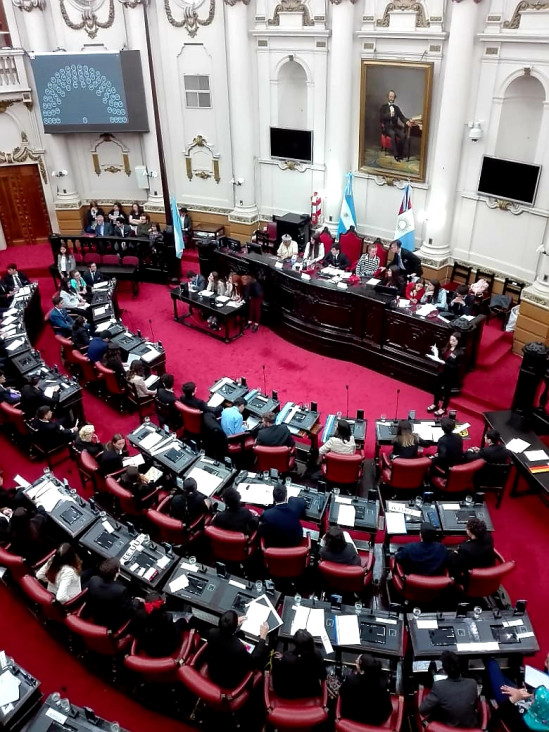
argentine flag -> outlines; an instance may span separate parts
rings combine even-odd
[[[180,217],[175,197],[173,194],[170,198],[170,203],[174,236],[176,257],[177,256],[180,260],[185,247],[184,243]]]
[[[346,185],[342,202],[339,223],[337,233],[338,238],[343,233],[347,232],[351,225],[356,228],[356,216],[352,188],[352,184],[353,176],[351,172],[346,173]]]
[[[407,184],[404,190],[403,197],[397,219],[395,234],[395,239],[401,240],[403,248],[413,251],[415,248],[415,226],[412,208],[411,193],[411,186]]]

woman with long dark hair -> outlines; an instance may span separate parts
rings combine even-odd
[[[81,591],[81,577],[82,562],[71,545],[68,543],[64,543],[59,546],[52,558],[48,561],[37,571],[36,575],[37,579],[47,584],[48,591],[55,595],[56,600],[61,603],[67,602],[77,596]]]
[[[352,674],[347,675],[340,689],[339,693],[341,700],[341,717],[361,724],[379,727],[387,720],[392,710],[390,695],[387,688],[387,683],[382,671],[381,662],[368,654],[363,654],[357,658],[355,665],[356,669]]]
[[[188,525],[192,523],[201,515],[205,515],[211,506],[211,500],[198,491],[197,483],[195,479],[189,477],[184,480],[182,490],[177,491],[171,500],[169,510],[170,515]]]
[[[277,654],[273,660],[272,675],[273,687],[278,696],[289,699],[315,697],[321,695],[321,683],[326,677],[326,672],[321,653],[315,648],[314,637],[307,630],[298,630],[293,637],[293,647],[281,655]]]
[[[174,622],[172,614],[166,610],[164,597],[155,590],[147,594],[145,600],[136,612],[130,624],[129,631],[137,640],[139,649],[149,656],[158,658],[172,655],[179,648],[183,631],[187,625],[186,621],[182,618]]]
[[[459,371],[463,356],[463,349],[459,347],[460,339],[460,333],[454,332],[450,336],[448,341],[440,353],[436,345],[432,347],[432,354],[427,355],[441,365],[433,402],[427,409],[428,412],[434,412],[435,416],[440,417],[444,415],[448,407],[451,396],[452,389],[458,384],[459,376]]]
[[[430,279],[426,284],[425,291],[420,300],[420,304],[430,304],[435,305],[437,309],[445,311],[447,308],[447,299],[446,290],[441,285],[440,281],[437,279]]]
[[[90,334],[84,316],[78,315],[74,320],[72,328],[71,339],[74,346],[80,351],[87,349],[90,341]]]
[[[24,557],[30,566],[46,555],[51,545],[47,539],[46,526],[47,528],[47,516],[39,512],[33,515],[25,507],[19,507],[14,510],[10,523],[9,536],[11,553]]]
[[[102,475],[108,475],[119,471],[123,469],[123,460],[128,454],[126,446],[126,441],[124,435],[120,433],[115,433],[110,441],[105,444],[104,449],[99,461],[100,468]]]
[[[348,565],[360,565],[361,562],[355,547],[352,543],[348,543],[345,537],[343,530],[338,526],[332,526],[323,537],[323,545],[320,551],[320,558],[323,560]]]
[[[356,444],[349,422],[343,419],[339,419],[337,425],[335,433],[319,448],[319,456],[320,458],[328,452],[332,452],[343,455],[351,455],[356,453]]]
[[[216,295],[220,295],[221,296],[225,295],[225,284],[222,278],[220,278],[218,271],[212,271],[208,276],[207,281],[207,285],[206,289]]]

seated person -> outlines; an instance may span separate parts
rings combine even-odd
[[[351,565],[361,565],[361,560],[353,543],[348,543],[345,537],[343,530],[338,526],[332,526],[323,537],[322,546],[320,553],[321,560],[333,562],[340,564]]]
[[[167,406],[172,406],[177,401],[177,397],[174,391],[174,375],[165,372],[160,378],[159,385],[155,395],[158,401]]]
[[[413,432],[411,422],[407,420],[401,420],[398,425],[397,433],[393,441],[393,445],[390,455],[390,459],[401,458],[412,459],[418,457],[418,453],[420,442],[419,437]]]
[[[396,552],[395,559],[405,574],[416,574],[424,576],[437,576],[445,573],[448,557],[447,549],[437,540],[437,532],[429,522],[422,522],[420,532],[421,540],[403,545]]]
[[[42,389],[39,388],[40,376],[36,375],[30,377],[27,384],[22,387],[19,407],[24,413],[27,420],[36,415],[37,410],[42,406],[46,405],[53,408],[58,404],[60,387],[56,384],[53,388],[53,397],[47,397]]]
[[[181,403],[191,408],[198,409],[206,414],[208,412],[216,415],[220,415],[222,410],[221,406],[217,407],[209,407],[206,402],[196,397],[196,384],[193,382],[187,382],[182,385],[182,394],[180,398]]]
[[[474,679],[463,677],[461,673],[459,656],[455,653],[450,651],[443,651],[441,655],[442,666],[447,678],[435,682],[430,691],[421,704],[419,710],[421,714],[429,719],[454,727],[472,728],[477,727],[479,722],[477,710],[478,706],[478,695],[477,684]]]
[[[152,591],[147,594],[144,603],[140,603],[132,619],[128,631],[138,640],[138,649],[148,656],[158,658],[169,656],[176,652],[181,644],[183,631],[187,628],[187,621],[182,618],[175,621],[172,614],[166,610],[164,597],[156,591]]]
[[[464,315],[470,315],[472,310],[472,306],[474,303],[474,296],[468,294],[468,287],[465,285],[459,285],[448,303],[448,312],[454,317],[460,317]]]
[[[118,382],[121,386],[125,384],[126,380],[126,374],[123,361],[122,361],[120,349],[117,344],[111,342],[107,344],[107,348],[101,360],[103,365],[114,372]]]
[[[425,291],[420,300],[420,304],[431,304],[437,307],[438,310],[443,311],[447,311],[447,297],[446,290],[441,285],[440,281],[437,279],[430,279],[426,284]]]
[[[377,277],[380,269],[380,260],[377,251],[377,245],[374,243],[369,243],[367,253],[361,255],[357,263],[355,274],[358,276],[367,279]]]
[[[325,247],[323,241],[322,241],[320,232],[314,232],[310,240],[307,244],[303,253],[303,259],[304,263],[312,264],[323,260],[325,256]]]
[[[128,382],[135,387],[138,398],[145,398],[156,395],[156,390],[150,389],[147,386],[145,382],[145,370],[143,364],[140,360],[134,360],[131,364],[128,375]]]
[[[265,641],[267,637],[268,629],[268,623],[262,623],[259,639],[252,653],[248,653],[238,634],[239,624],[245,617],[239,618],[235,610],[228,610],[221,615],[217,628],[211,629],[208,634],[207,645],[205,652],[205,661],[211,681],[225,689],[232,689],[239,685],[251,670],[262,668],[266,659],[266,650]]]
[[[407,284],[405,290],[405,299],[407,299],[413,304],[418,304],[423,296],[425,291],[425,288],[422,280],[419,278],[415,281]]]
[[[484,661],[486,668],[491,697],[497,704],[497,709],[492,711],[492,720],[500,729],[499,720],[506,725],[502,728],[514,732],[547,732],[549,728],[549,702],[546,689],[543,685],[539,686],[531,693],[525,688],[519,688],[516,681],[507,678],[503,673],[496,658],[490,658]],[[545,674],[549,673],[549,654],[547,654],[543,670]]]
[[[385,677],[383,673],[380,661],[369,654],[365,653],[357,658],[355,665],[356,669],[350,674],[346,675],[339,691],[341,702],[341,717],[365,725],[379,727],[388,719],[392,711],[392,704]]]
[[[283,653],[275,654],[272,667],[272,680],[275,693],[282,698],[292,699],[316,697],[321,696],[321,684],[326,678],[326,670],[321,654],[315,647],[314,638],[308,631],[300,629],[295,634],[292,640],[293,647]]]
[[[295,443],[293,438],[286,424],[276,424],[276,415],[272,412],[266,412],[262,418],[262,425],[257,433],[256,444],[262,446],[274,447],[283,446],[294,447]]]
[[[401,269],[399,269],[397,265],[392,264],[384,270],[380,276],[381,278],[381,284],[386,287],[395,287],[398,295],[403,296],[405,292],[406,284],[406,278]]]
[[[120,433],[116,433],[109,442],[105,443],[104,450],[99,459],[99,465],[101,473],[104,476],[123,470],[123,459],[129,455],[126,446],[126,441],[124,435]]]
[[[350,423],[343,419],[339,419],[337,425],[335,433],[319,448],[319,462],[322,456],[330,452],[342,455],[354,455],[356,451],[356,445],[354,437],[351,431]]]
[[[510,459],[510,454],[501,439],[500,433],[492,428],[486,432],[484,439],[484,446],[480,448],[476,446],[469,448],[465,454],[465,459],[468,461],[479,459],[483,459],[488,463],[506,465]]]
[[[94,221],[86,227],[87,233],[94,233],[97,237],[112,236],[113,232],[113,226],[111,221],[105,221],[105,218],[101,208],[95,215]]]
[[[246,406],[246,402],[243,398],[239,397],[233,401],[232,406],[226,407],[221,414],[221,427],[225,435],[229,436],[239,434],[243,431],[243,419],[242,414]]]
[[[103,356],[106,352],[109,341],[112,336],[110,332],[107,330],[93,336],[88,345],[87,356],[92,363],[95,363],[102,360]]]
[[[389,256],[392,256],[391,263],[395,264],[401,270],[405,273],[405,276],[414,275],[420,276],[423,274],[423,270],[420,258],[410,250],[402,247],[402,242],[399,240],[394,240],[389,247]]]
[[[206,289],[209,291],[214,293],[218,296],[225,296],[225,283],[223,279],[219,275],[218,271],[212,271],[208,276],[208,280]]]
[[[86,300],[80,296],[69,286],[69,282],[66,280],[61,280],[59,292],[59,296],[64,307],[71,310],[80,310],[88,307]]]
[[[70,338],[72,334],[73,322],[72,318],[64,307],[60,296],[55,294],[52,298],[53,308],[49,313],[48,317],[49,321],[56,332],[65,337]]]
[[[40,567],[36,574],[37,579],[47,584],[47,590],[53,594],[58,602],[63,603],[75,598],[81,591],[81,576],[82,562],[71,545],[63,542],[58,548],[53,557]]]
[[[39,440],[41,445],[45,450],[49,450],[71,442],[76,438],[77,427],[75,426],[69,429],[64,427],[61,422],[53,419],[53,413],[49,405],[43,405],[36,411],[36,416],[31,422],[31,427],[37,431]]]
[[[87,285],[79,271],[74,268],[70,273],[69,285],[76,293],[78,295],[85,298],[87,294]]]
[[[96,435],[94,426],[90,424],[85,424],[80,429],[77,437],[74,443],[74,448],[80,453],[85,450],[96,460],[103,451],[103,446]]]
[[[83,274],[83,279],[90,290],[94,285],[104,281],[104,277],[102,273],[98,270],[97,265],[94,261],[89,265],[89,269]]]
[[[89,233],[93,232],[95,227],[97,215],[101,215],[104,220],[104,210],[98,206],[97,201],[91,200],[89,206],[84,215],[84,230]]]
[[[21,397],[20,392],[6,385],[6,377],[3,371],[0,371],[0,402],[4,402],[13,406],[19,404]]]
[[[468,519],[466,528],[467,540],[459,545],[458,549],[449,555],[449,559],[454,575],[461,575],[474,568],[485,568],[495,565],[496,559],[492,534],[487,529],[485,522],[475,517]]]
[[[132,495],[136,504],[141,507],[146,503],[146,499],[153,493],[153,486],[149,486],[149,481],[144,474],[139,473],[138,469],[134,466],[126,466],[125,471],[118,480],[120,486],[129,491]]]
[[[108,219],[113,225],[120,221],[127,223],[127,217],[122,207],[120,202],[116,201],[118,202],[114,202],[113,207],[108,214]]]
[[[120,220],[114,223],[113,235],[117,237],[125,238],[133,236],[133,231],[131,227],[126,223]],[[117,242],[114,246],[115,251],[119,251],[119,248],[124,249],[124,242],[120,248]]]
[[[192,524],[199,516],[204,515],[208,512],[212,504],[211,500],[198,491],[196,479],[189,477],[183,481],[183,488],[175,493],[170,502],[169,511],[170,516],[181,521],[186,525]]]
[[[99,566],[98,573],[93,575],[86,585],[87,591],[84,613],[84,617],[89,618],[96,624],[107,627],[112,630],[117,630],[132,616],[138,606],[138,601],[134,600],[125,584],[118,581],[120,570],[120,561],[116,558],[109,558],[102,561]]]
[[[0,546],[5,547],[9,542],[10,528],[11,518],[13,514],[13,509],[7,506],[2,506],[0,509]]]
[[[277,484],[273,490],[273,497],[274,505],[264,511],[260,518],[260,533],[263,538],[267,547],[297,547],[303,539],[303,531],[300,519],[305,512],[306,504],[304,499],[297,497],[292,497],[287,501],[287,487],[282,484]]]
[[[138,223],[135,228],[136,236],[140,238],[149,238],[149,232],[151,228],[150,216],[142,211],[139,216]]]
[[[86,352],[90,342],[90,336],[85,317],[79,314],[74,320],[72,329],[71,338],[74,347],[83,352]]]
[[[449,418],[445,417],[441,421],[440,426],[444,433],[437,443],[437,451],[433,458],[434,465],[442,471],[446,471],[451,467],[463,461],[463,438],[458,434],[454,432],[456,425],[455,421]]]
[[[48,537],[47,528],[48,518],[45,512],[39,509],[34,515],[25,507],[16,507],[11,517],[9,531],[9,549],[11,553],[24,557],[28,565],[32,565],[42,558],[49,552],[51,545]]]
[[[298,244],[292,238],[290,234],[284,234],[281,238],[281,243],[278,248],[277,255],[280,260],[288,260],[298,256]]]
[[[323,261],[323,266],[328,268],[328,266],[344,270],[350,266],[350,260],[341,250],[339,244],[334,243],[331,248],[329,253],[325,257]]]
[[[221,529],[239,532],[249,535],[253,533],[257,527],[258,523],[258,516],[242,505],[240,495],[236,489],[230,487],[223,495],[223,499],[226,507],[224,511],[219,512],[213,517],[212,525]]]
[[[30,281],[24,272],[18,271],[16,263],[10,263],[7,267],[7,274],[4,279],[4,283],[8,289],[10,294],[19,289],[31,283]]]
[[[201,273],[197,273],[191,270],[187,271],[187,277],[189,280],[188,284],[196,289],[200,292],[206,289],[206,279]]]

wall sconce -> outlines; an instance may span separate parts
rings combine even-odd
[[[67,170],[63,170],[55,171],[57,170],[52,170],[51,175],[55,178],[60,178],[65,177],[69,174]]]
[[[483,134],[482,125],[481,127],[481,122],[468,122],[469,132],[469,137],[473,142],[477,142],[482,138]]]

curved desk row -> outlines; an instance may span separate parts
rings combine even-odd
[[[214,269],[226,277],[230,272],[251,273],[262,283],[264,290],[264,320],[280,335],[311,351],[357,363],[426,390],[433,390],[438,372],[438,365],[426,356],[433,344],[442,349],[452,332],[460,331],[465,352],[460,377],[474,368],[484,322],[484,315],[471,320],[458,319],[449,324],[439,318],[424,318],[414,314],[411,310],[394,307],[392,296],[380,293],[369,285],[350,286],[343,290],[330,282],[314,276],[309,280],[302,279],[301,274],[286,267],[279,269],[275,267],[276,258],[271,256],[200,247],[201,272],[206,276]]]

